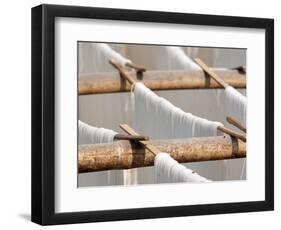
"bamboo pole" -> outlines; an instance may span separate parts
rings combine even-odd
[[[150,166],[154,165],[154,154],[138,143],[127,141],[116,141],[111,144],[79,145],[78,166],[80,173],[89,172],[118,169],[126,169]],[[181,163],[216,160],[239,158],[246,157],[246,143],[227,135],[227,136],[206,137],[198,138],[179,139],[159,140],[150,141],[151,145],[163,152],[167,152],[176,160]]]
[[[147,71],[137,75],[134,71],[129,72],[132,77],[131,81],[135,81],[137,80],[144,83],[146,86],[152,90],[165,90],[188,89],[199,89],[222,88],[220,85],[211,78],[206,76],[202,71],[194,71],[190,72],[179,70],[175,70],[173,71]],[[79,95],[96,94],[108,93],[125,92],[129,92],[131,88],[129,83],[124,80],[125,79],[120,78],[120,74],[117,72],[111,72],[107,73],[98,73],[89,75],[79,76]],[[226,83],[236,88],[246,88],[246,81],[245,74],[239,73],[239,70],[231,70],[213,69],[213,71],[219,75]]]

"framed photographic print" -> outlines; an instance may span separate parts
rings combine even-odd
[[[44,225],[183,216],[272,210],[274,206],[274,19],[238,17],[100,8],[50,5],[40,5],[32,9],[32,221]]]

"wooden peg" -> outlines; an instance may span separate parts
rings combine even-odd
[[[207,74],[220,85],[224,88],[225,88],[229,85],[223,81],[219,76],[204,63],[201,59],[197,58],[195,58],[195,61]]]
[[[137,66],[136,64],[129,62],[128,61],[125,65],[130,68],[135,69],[137,73],[142,73],[146,71],[147,70],[143,67]]]
[[[233,125],[242,131],[246,133],[246,127],[243,126],[238,120],[231,116],[227,116],[226,120],[229,121],[227,122]]]
[[[218,126],[218,128],[217,129],[229,135],[237,138],[243,141],[244,142],[246,142],[246,135],[241,133],[236,132],[223,126]]]
[[[131,84],[134,84],[136,81],[120,64],[113,60],[111,60],[108,62],[119,71],[121,77],[122,77],[126,80]]]
[[[161,151],[157,149],[157,148],[150,144],[149,143],[148,141],[139,141],[140,145],[141,143],[142,145],[156,156],[157,154],[161,152]],[[134,136],[138,136],[139,134],[128,125],[126,124],[120,124],[120,128],[130,135]]]
[[[134,141],[147,140],[145,141],[149,140],[149,137],[148,136],[138,135],[132,136],[134,135],[121,134],[117,134],[114,136],[114,140],[130,140]]]
[[[245,65],[241,65],[232,69],[236,70],[240,73],[241,73],[245,74],[246,72],[246,66]]]

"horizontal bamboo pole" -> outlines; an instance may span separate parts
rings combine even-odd
[[[201,89],[218,88],[222,88],[220,85],[208,76],[207,76],[201,71],[186,72],[186,71],[177,70],[175,71],[148,71],[141,73],[137,74],[131,70],[130,74],[134,79],[143,82],[146,86],[152,90],[164,90],[187,89]],[[110,72],[106,73],[98,73],[90,75],[84,75],[79,77],[79,95],[96,94],[109,93],[122,92],[126,92],[130,91],[130,84],[123,79],[118,72]],[[239,70],[227,69],[213,69],[215,73],[219,75],[223,81],[232,86],[236,88],[246,88],[246,81],[245,74],[239,73]]]
[[[80,173],[118,169],[127,169],[140,167],[151,166],[154,164],[154,154],[139,144],[127,141],[117,141],[110,144],[82,145],[79,146],[78,166]],[[169,154],[176,160],[181,163],[204,161],[238,158],[246,157],[246,143],[227,135],[225,136],[180,139],[156,140],[149,142],[158,149]]]

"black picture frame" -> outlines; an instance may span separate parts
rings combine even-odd
[[[53,5],[40,5],[32,8],[32,210],[32,221],[42,225],[63,224],[106,221],[152,218],[187,216],[211,214],[231,213],[274,210],[274,204],[274,20],[270,19],[192,14],[118,9],[85,7]],[[265,117],[266,121],[265,134],[265,196],[265,201],[195,205],[164,207],[95,211],[64,213],[55,213],[55,108],[55,38],[55,17],[63,17],[116,20],[162,23],[185,24],[250,28],[256,28],[265,29],[265,77],[265,90],[266,94]]]

